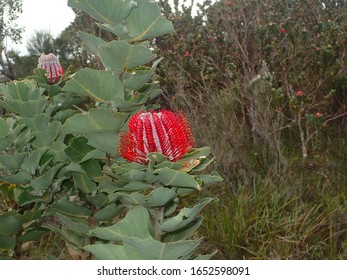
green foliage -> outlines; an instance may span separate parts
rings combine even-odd
[[[196,15],[192,15],[192,6],[171,8],[166,1],[159,1],[173,20],[176,34],[157,39],[158,55],[167,57],[161,65],[160,71],[166,99],[170,106],[182,108],[196,122],[192,124],[194,133],[201,142],[211,146],[219,162],[223,161],[223,177],[232,181],[239,180],[243,182],[250,183],[255,174],[275,173],[285,169],[287,164],[286,157],[294,153],[301,153],[303,158],[313,157],[316,150],[313,139],[324,131],[324,127],[335,123],[338,129],[343,129],[346,123],[346,58],[344,54],[346,49],[346,10],[344,1],[253,1],[232,1],[232,5],[228,5],[223,1],[205,1],[197,7]],[[312,122],[310,117],[317,114],[321,116]],[[301,91],[304,95],[296,96]]]
[[[218,162],[218,170],[225,180],[225,186],[207,192],[219,198],[220,203],[207,206],[203,211],[204,221],[199,231],[208,239],[203,245],[207,252],[211,247],[217,247],[219,251],[216,258],[225,259],[346,259],[346,154],[345,150],[346,120],[346,1],[255,1],[234,1],[228,6],[225,1],[205,1],[195,9],[190,5],[178,6],[179,0],[173,8],[168,1],[158,1],[174,23],[176,34],[156,39],[158,55],[166,58],[159,67],[165,97],[162,102],[176,108],[182,108],[192,121],[192,128],[198,143],[210,146]]]
[[[195,250],[202,240],[188,240],[200,225],[203,218],[198,214],[212,199],[205,199],[191,208],[184,208],[178,214],[174,211],[179,205],[181,196],[202,189],[205,185],[223,180],[218,174],[202,175],[202,171],[213,162],[213,158],[207,159],[209,152],[208,148],[195,149],[178,162],[169,162],[163,155],[156,153],[149,155],[149,165],[143,165],[127,162],[118,156],[118,136],[127,126],[127,122],[133,113],[157,107],[157,105],[145,105],[161,93],[159,84],[151,80],[161,59],[156,60],[151,67],[143,66],[156,58],[148,40],[173,31],[172,24],[162,15],[158,6],[153,1],[69,1],[70,6],[86,12],[99,21],[100,26],[117,34],[118,38],[109,42],[87,33],[79,34],[87,49],[99,58],[105,70],[84,68],[71,75],[69,71],[54,85],[47,84],[45,70],[36,68],[33,75],[21,81],[16,81],[0,86],[0,106],[6,109],[6,116],[0,119],[0,179],[2,191],[1,195],[7,202],[0,216],[1,254],[20,259],[22,247],[30,241],[37,240],[48,231],[64,240],[67,248],[73,258],[162,259],[190,259],[197,256]],[[117,240],[117,245],[108,244]]]

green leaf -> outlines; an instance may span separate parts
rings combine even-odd
[[[58,121],[63,124],[67,119],[77,113],[79,112],[76,110],[71,109],[67,109],[67,110],[57,112],[54,116],[54,119]]]
[[[201,148],[195,148],[190,151],[187,153],[185,155],[181,160],[183,161],[187,161],[193,159],[205,158],[210,155],[210,148],[208,147],[203,147]]]
[[[202,200],[196,205],[192,208],[183,208],[178,215],[166,221],[160,226],[161,230],[165,231],[166,232],[172,232],[177,231],[183,228],[193,221],[199,214],[202,209],[209,203],[215,199],[212,198],[205,198]]]
[[[39,148],[50,147],[61,131],[62,127],[61,123],[57,121],[52,121],[54,122],[50,123],[45,131],[41,131],[35,132],[34,131],[35,139],[32,144],[34,147]]]
[[[1,235],[0,233],[0,250],[9,250],[15,248],[16,242],[14,237],[10,237],[5,235]]]
[[[124,99],[124,90],[122,82],[113,74],[110,72],[85,68],[76,73],[72,79],[67,82],[63,89],[66,91],[68,91],[76,93],[93,98],[94,99],[99,102],[115,101],[118,98]]]
[[[34,75],[26,77],[29,79],[35,80],[37,83],[42,84],[46,84],[47,82],[47,75],[46,70],[45,70],[41,68],[37,68],[33,70]]]
[[[10,126],[8,122],[10,121],[10,119],[6,120],[7,119],[0,118],[0,138],[4,138],[6,136],[10,133]]]
[[[105,159],[106,157],[106,153],[99,150],[95,150],[95,149],[89,152],[82,158],[80,162],[82,163],[88,161],[92,159]],[[114,138],[114,133],[113,136]]]
[[[117,223],[109,227],[101,227],[93,229],[89,232],[93,235],[106,240],[121,241],[125,238],[140,238],[144,239],[150,237],[149,229],[151,226],[150,217],[148,211],[142,206],[136,206],[129,210],[124,219]]]
[[[21,166],[26,153],[18,153],[20,154],[5,155],[1,155],[0,153],[0,170],[3,169],[13,170],[14,169],[19,169]]]
[[[98,47],[101,45],[105,45],[107,42],[98,37],[94,36],[95,35],[89,34],[81,31],[77,33],[81,40],[82,40],[84,44],[83,45],[84,50],[85,50],[92,53],[97,54]]]
[[[107,221],[111,220],[117,216],[125,207],[124,205],[110,204],[112,205],[109,205],[95,213],[94,217],[97,221],[101,222],[103,221]]]
[[[99,208],[106,204],[108,201],[108,196],[102,192],[97,192],[99,193],[88,194],[86,195],[86,199],[94,205]]]
[[[84,251],[85,250],[93,255],[98,259],[101,260],[137,260],[139,259],[136,255],[132,258],[129,257],[129,255],[133,255],[135,254],[129,251],[130,250],[125,250],[124,246],[111,244],[96,244],[94,245],[88,245],[84,247]]]
[[[62,168],[64,164],[62,163],[56,165],[50,169],[45,173],[42,176],[38,177],[31,181],[31,186],[35,189],[40,190],[44,190],[48,189],[51,185],[57,172]]]
[[[126,191],[130,192],[143,190],[152,187],[152,185],[141,181],[132,181],[120,189],[122,191]]]
[[[16,100],[7,100],[0,103],[0,105],[9,111],[25,117],[31,118],[38,114],[42,113],[44,110],[46,106],[47,100],[42,98],[37,100],[32,100],[25,102],[20,101]]]
[[[203,174],[198,176],[198,180],[202,182],[203,186],[204,185],[215,183],[222,182],[223,180],[219,174],[218,173],[214,173],[210,175]]]
[[[42,230],[31,230],[25,233],[19,237],[19,240],[23,243],[31,241],[37,241],[48,231],[40,229]]]
[[[149,195],[144,195],[136,192],[134,193],[129,194],[123,193],[119,193],[111,194],[110,196],[110,200],[117,199],[118,199],[122,200],[125,204],[136,205],[142,205],[146,207],[161,207],[167,204],[170,200],[174,199],[177,195],[176,190],[167,188],[161,187],[154,189]]]
[[[44,147],[46,148],[37,149],[33,150],[33,152],[29,154],[28,155],[24,160],[21,167],[23,171],[25,171],[33,175],[35,174],[40,161],[43,155],[47,152],[48,148],[49,147]]]
[[[85,245],[86,239],[86,238],[71,231],[66,229],[61,229],[53,225],[49,224],[44,224],[43,227],[48,229],[54,233],[55,233],[55,235],[59,236],[63,239],[68,243],[68,246],[71,245],[77,248],[81,248]]]
[[[0,216],[0,235],[9,235],[9,236],[17,234],[22,228],[22,224],[21,217],[16,215],[12,215],[11,213],[5,213],[1,215]]]
[[[19,187],[21,186],[17,186],[14,190],[15,199],[21,207],[22,206],[27,205],[34,202],[34,203],[41,202],[45,203],[46,204],[51,202],[53,194],[53,191],[45,191],[43,195],[41,196],[34,195],[31,193],[36,191],[32,188],[27,186],[23,188]]]
[[[61,92],[63,93],[56,94],[53,96],[52,101],[52,106],[56,112],[56,110],[62,110],[71,108],[74,105],[79,105],[83,103],[84,101],[79,95],[71,93],[72,92]],[[59,90],[61,90],[61,89],[58,85]]]
[[[57,141],[53,143],[49,151],[49,154],[54,156],[53,161],[55,163],[62,162],[66,162],[66,161],[68,158],[64,152],[67,146],[65,145],[63,141]]]
[[[91,151],[95,149],[86,143],[89,141],[84,137],[81,136],[74,139],[73,140],[71,144],[65,149],[65,153],[69,158],[72,161],[77,162],[79,162]]]
[[[193,240],[173,242],[169,243],[163,243],[159,241],[152,238],[144,239],[134,238],[130,239],[130,238],[124,240],[125,247],[126,251],[128,248],[138,253],[141,257],[140,259],[155,260],[176,260],[189,259],[194,251],[199,245],[202,239],[194,241]]]
[[[132,0],[111,0],[113,1],[107,0],[68,0],[68,6],[79,9],[85,12],[95,19],[100,22],[107,23],[112,25],[117,24],[123,19],[127,18],[129,14],[133,8],[137,7],[137,3]]]
[[[100,165],[99,161],[92,159],[91,159],[81,163],[81,165],[87,176],[89,177],[96,180],[97,182],[97,177],[101,177],[103,175],[102,168]]]
[[[200,184],[196,181],[195,177],[186,173],[178,171],[173,170],[165,167],[165,168],[155,170],[154,173],[158,175],[158,177],[162,183],[166,186],[172,186],[186,188],[193,188],[199,190],[201,189]]]
[[[120,178],[127,181],[143,181],[146,177],[146,172],[144,171],[133,169],[134,170],[129,170],[129,172],[122,174]]]
[[[73,232],[78,235],[87,235],[89,230],[88,225],[83,223],[79,223],[74,221],[67,217],[59,213],[56,213],[56,215],[58,219],[63,225]]]
[[[49,117],[51,117],[47,114],[41,113],[43,114],[39,114],[31,118],[21,118],[19,121],[19,123],[23,123],[29,127],[32,131],[44,131],[47,129],[49,121]]]
[[[96,183],[95,183],[87,176],[81,173],[73,173],[73,175],[74,185],[79,189],[85,193],[92,193],[96,191]]]
[[[166,243],[168,242],[172,242],[184,240],[193,235],[200,226],[202,224],[203,218],[204,217],[198,217],[184,227],[177,231],[169,233],[164,233],[162,237],[162,241]]]
[[[82,114],[77,114],[67,119],[63,127],[63,132],[66,134],[82,134],[93,133],[112,132],[116,133],[121,129],[127,117],[127,114],[117,112],[115,113],[109,110],[105,109],[91,109],[90,111]]]
[[[137,90],[143,87],[146,83],[152,76],[155,72],[158,65],[162,59],[163,58],[160,58],[153,63],[153,65],[150,70],[144,71],[137,71],[133,73],[130,74],[126,80],[124,80],[124,87],[129,90]]]
[[[21,217],[23,223],[27,223],[35,220],[41,217],[43,213],[43,210],[28,210],[22,215],[22,219]]]
[[[73,217],[83,218],[87,218],[91,216],[92,212],[91,210],[84,207],[68,200],[65,198],[63,198],[53,205],[53,209],[65,215]]]
[[[34,137],[34,136],[31,132],[32,131],[28,130],[29,129],[25,130],[15,138],[13,142],[14,146],[18,151],[20,150],[28,144]]]
[[[101,26],[103,26],[110,31],[114,32],[121,40],[136,42],[145,40],[157,37],[162,35],[167,34],[174,32],[173,24],[165,18],[162,14],[160,9],[155,1],[145,0],[136,2],[138,3],[138,8],[133,10],[132,11],[125,21],[118,25],[106,22]]]
[[[129,69],[148,63],[156,57],[152,55],[152,51],[146,47],[139,45],[131,45],[123,41],[113,41],[105,45],[100,46],[98,50],[98,54],[106,69],[109,70],[119,72],[125,72]]]
[[[85,135],[88,139],[88,144],[94,147],[95,148],[100,150],[108,154],[113,157],[115,156],[118,150],[118,142],[119,136],[118,138],[118,133],[110,132],[101,132],[97,133],[89,133]]]
[[[23,102],[27,102],[31,100],[36,100],[40,98],[43,92],[43,89],[37,88],[35,83],[32,81],[13,81],[8,84],[8,97],[9,97],[13,100],[17,100]]]
[[[148,96],[144,94],[140,94],[138,97],[134,97],[134,96],[129,100],[117,99],[113,105],[117,108],[122,110],[127,111],[139,110],[139,107],[147,102],[148,98],[149,98]]]
[[[24,184],[28,183],[32,178],[30,174],[29,173],[20,171],[20,172],[17,173],[13,175],[9,176],[0,177],[0,180],[2,180],[8,183],[17,185]]]

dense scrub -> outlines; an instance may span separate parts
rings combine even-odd
[[[220,198],[220,202],[209,209],[204,233],[207,237],[207,242],[220,249],[220,258],[278,258],[293,259],[346,258],[347,204],[346,178],[347,148],[347,95],[346,91],[347,81],[346,36],[347,18],[345,1],[263,1],[253,0],[249,1],[206,1],[196,9],[192,7],[180,7],[176,0],[176,7],[171,10],[166,1],[160,1],[165,12],[171,16],[177,33],[157,40],[159,56],[166,56],[161,68],[162,84],[166,93],[164,102],[175,108],[183,109],[190,119],[197,142],[211,147],[219,165],[219,171],[225,179],[225,184],[213,190]]]

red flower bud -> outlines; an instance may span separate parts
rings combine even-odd
[[[40,68],[45,69],[47,74],[47,80],[49,84],[53,84],[59,81],[62,76],[64,73],[64,71],[58,59],[54,54],[51,53],[47,55],[43,54],[39,57],[38,62],[38,66],[36,67]]]
[[[304,92],[302,91],[297,91],[296,94],[296,96],[300,97],[300,96],[304,95]]]
[[[180,112],[171,112],[163,109],[159,111],[140,112],[135,114],[130,118],[128,126],[129,128],[129,132],[123,132],[120,137],[119,147],[120,155],[124,158],[130,161],[145,164],[148,162],[147,155],[152,152],[158,152],[164,155],[169,161],[176,161],[183,157],[185,153],[191,150],[194,144],[194,140],[187,120],[184,114]]]
[[[286,33],[286,29],[282,28],[278,31],[283,34]]]
[[[190,55],[190,52],[187,51],[184,55],[186,57],[190,57],[191,53]]]
[[[317,117],[321,117],[323,115],[319,112],[318,112],[314,115]]]

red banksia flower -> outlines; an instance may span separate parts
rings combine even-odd
[[[164,155],[169,161],[176,161],[183,157],[185,153],[191,150],[194,144],[194,140],[187,120],[185,116],[182,112],[172,112],[163,109],[159,111],[140,112],[135,114],[130,118],[128,126],[129,128],[129,132],[123,132],[120,137],[119,147],[120,155],[124,158],[130,161],[145,164],[148,162],[147,155],[152,152],[158,152]]]
[[[49,84],[53,84],[59,81],[62,76],[64,73],[64,71],[58,59],[54,54],[51,53],[47,55],[43,54],[39,57],[38,62],[38,66],[36,67],[46,70],[47,76],[47,80]]]

